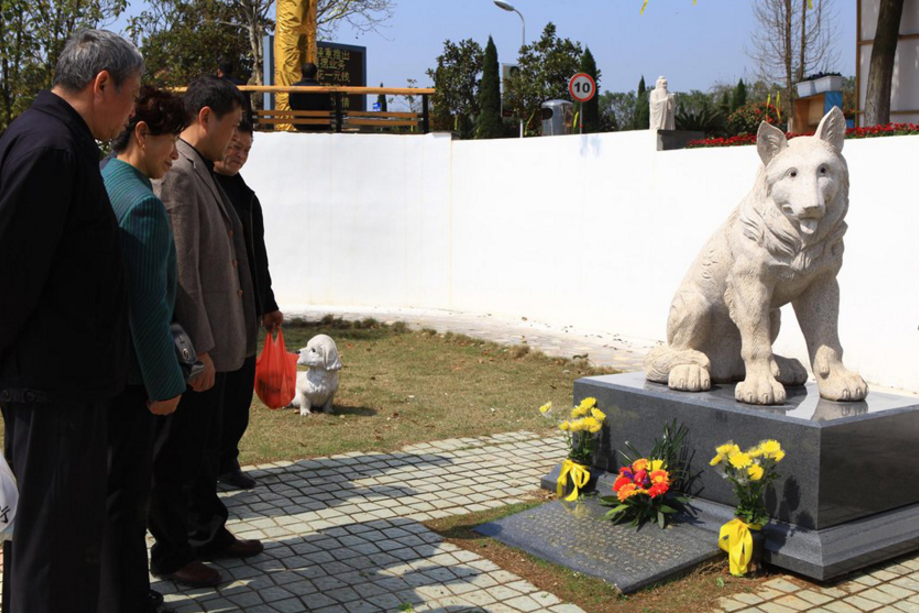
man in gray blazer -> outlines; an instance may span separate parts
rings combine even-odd
[[[157,437],[149,525],[156,542],[151,551],[151,569],[154,575],[192,586],[215,586],[222,580],[218,571],[200,562],[213,557],[248,557],[262,552],[261,542],[236,539],[225,527],[228,511],[217,495],[218,458],[226,374],[240,369],[245,359],[255,354],[257,329],[253,287],[241,223],[231,203],[213,177],[213,162],[222,159],[240,121],[242,95],[232,83],[209,75],[192,82],[184,97],[190,122],[177,144],[179,155],[167,177],[154,183],[154,190],[167,207],[176,243],[179,284],[174,315],[189,335],[207,370],[191,383],[176,413],[162,420]]]

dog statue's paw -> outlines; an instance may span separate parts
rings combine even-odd
[[[868,395],[868,385],[860,375],[847,369],[840,363],[837,367],[830,367],[828,375],[816,378],[821,397],[835,401],[861,401]]]
[[[748,372],[745,380],[737,384],[735,388],[735,399],[740,402],[757,405],[764,405],[783,404],[786,399],[786,392],[783,386],[769,372],[758,374]]]
[[[694,364],[684,364],[672,367],[669,373],[668,382],[670,389],[693,392],[706,391],[711,388],[711,381],[709,371],[702,366]]]
[[[786,386],[800,386],[805,384],[808,378],[808,373],[806,369],[800,361],[796,359],[774,355],[774,362],[772,372],[777,381]]]

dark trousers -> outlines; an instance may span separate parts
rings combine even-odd
[[[255,375],[256,356],[253,355],[245,360],[242,368],[227,374],[226,390],[224,404],[223,429],[219,459],[219,474],[224,474],[238,469],[239,443],[248,426],[250,407],[253,399]]]
[[[144,612],[150,610],[147,548],[145,539],[151,484],[154,436],[157,420],[166,419],[152,415],[146,405],[147,395],[143,386],[131,386],[113,400],[108,416],[108,493],[102,553],[102,573],[99,612],[106,613]]]
[[[221,433],[226,373],[217,373],[214,387],[202,394],[190,390],[184,393],[177,411],[158,423],[154,452],[153,483],[149,520],[149,528],[156,541],[151,552],[151,570],[157,575],[173,573],[199,557],[205,557],[222,551],[233,543],[234,538],[224,527],[229,513],[217,495],[218,457]]]
[[[43,404],[4,403],[2,407],[5,424],[5,454],[17,479],[20,493],[14,527],[14,540],[5,546],[3,608],[6,613],[97,613],[100,579],[100,557],[106,496],[106,430],[108,402],[58,403]]]

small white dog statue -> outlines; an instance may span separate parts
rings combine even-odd
[[[311,408],[320,407],[323,412],[331,414],[334,396],[339,386],[339,371],[342,367],[336,344],[332,338],[323,334],[312,337],[306,347],[299,351],[298,364],[308,366],[309,370],[297,373],[297,394],[292,402],[292,406],[299,407],[301,416],[311,415]]]

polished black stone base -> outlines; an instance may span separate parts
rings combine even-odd
[[[774,521],[765,527],[766,540],[764,555],[765,562],[821,581],[825,581],[903,554],[919,549],[919,503],[820,530],[807,529],[786,522]],[[734,507],[694,497],[685,514],[676,515],[678,524],[691,526],[704,531],[706,542],[714,554],[718,553],[717,535],[722,525],[733,519]],[[603,496],[609,495],[617,475],[594,469],[596,480],[596,493]],[[540,481],[543,488],[554,491],[560,469],[559,464]],[[511,534],[501,539],[509,542],[517,537]],[[518,544],[517,546],[537,554],[534,549]],[[660,580],[664,575],[657,575],[654,580]]]
[[[711,391],[697,394],[671,391],[666,386],[645,381],[641,372],[581,379],[575,383],[574,402],[593,395],[608,418],[594,468],[611,473],[618,471],[626,440],[646,454],[665,424],[675,419],[689,429],[685,444],[691,452],[691,473],[697,476],[691,491],[696,500],[694,521],[699,526],[714,531],[730,518],[734,500],[730,484],[708,465],[716,446],[731,440],[745,449],[765,439],[778,439],[788,455],[779,466],[781,476],[767,496],[767,507],[776,521],[767,530],[766,561],[822,581],[919,547],[919,399],[871,393],[865,402],[839,403],[822,400],[814,385],[789,389],[787,405],[760,408],[735,402],[733,385],[715,386]],[[596,486],[602,495],[610,494],[611,474]],[[551,474],[543,480],[544,487],[555,488]]]

